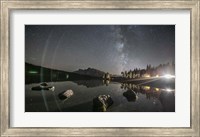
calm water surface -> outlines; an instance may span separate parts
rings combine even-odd
[[[38,84],[31,84],[25,85],[25,111],[28,112],[93,112],[93,99],[100,95],[110,95],[114,103],[105,111],[110,112],[175,112],[175,91],[172,89],[159,88],[146,86],[138,86],[131,84],[114,83],[104,82],[107,84],[103,84],[103,82],[98,80],[92,81],[79,81],[71,82],[73,81],[57,82],[48,82],[49,85],[55,86],[55,91],[47,90],[41,91],[31,90],[31,87],[38,86]],[[73,91],[73,95],[69,99],[64,99],[59,96],[65,91],[70,89]],[[136,100],[130,98],[124,94],[130,89],[134,91],[137,96]]]

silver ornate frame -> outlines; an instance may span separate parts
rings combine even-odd
[[[1,0],[1,6],[0,4],[1,14],[1,28],[0,65],[0,85],[1,115],[0,120],[1,136],[196,136],[194,137],[200,136],[200,129],[199,131],[200,123],[200,103],[199,99],[200,95],[200,72],[199,74],[200,67],[200,56],[199,33],[200,31],[199,26],[199,0],[184,0],[179,1],[175,0],[165,1],[157,0],[159,1],[133,1],[129,0],[123,1],[120,0],[110,1],[103,0],[99,1],[86,0],[80,1],[75,0],[71,1],[67,0],[47,0],[43,1],[35,0],[25,0],[27,1],[19,0]],[[191,94],[191,100],[190,104],[191,110],[191,126],[188,128],[185,127],[181,128],[138,128],[82,128],[18,128],[11,128],[9,124],[10,119],[9,116],[10,115],[9,108],[9,88],[10,90],[9,77],[10,73],[9,72],[10,67],[9,64],[9,38],[10,34],[9,25],[10,24],[9,20],[10,11],[14,9],[16,10],[21,9],[33,9],[37,10],[42,9],[51,9],[55,10],[66,9],[100,9],[98,10],[105,9],[130,9],[128,10],[134,9],[138,10],[143,9],[148,9],[152,10],[159,9],[169,9],[171,10],[176,9],[183,10],[185,9],[190,10],[191,16],[191,45],[190,43],[191,55],[190,59],[191,63],[190,65],[191,71],[191,86],[190,90]]]

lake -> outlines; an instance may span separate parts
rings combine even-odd
[[[143,86],[136,85],[132,84],[122,83],[106,81],[96,80],[85,80],[80,81],[75,81],[53,82],[48,82],[48,85],[55,87],[54,91],[50,90],[31,90],[31,88],[39,85],[39,83],[29,84],[25,84],[25,111],[28,112],[95,112],[93,105],[93,99],[101,95],[110,95],[113,101],[112,105],[106,109],[106,112],[175,112],[175,90],[168,88],[163,88],[151,87],[147,85]],[[62,97],[63,92],[70,89],[74,92],[69,98]],[[131,89],[136,95],[136,98],[134,99],[128,96]]]

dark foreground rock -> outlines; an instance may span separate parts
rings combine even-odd
[[[135,102],[137,99],[138,98],[136,94],[133,90],[127,90],[127,91],[123,93],[123,96],[127,98],[126,99],[130,102]]]
[[[44,87],[49,85],[45,82],[42,82],[41,84],[40,82],[40,86],[44,86]]]
[[[44,90],[49,90],[54,91],[55,89],[55,87],[54,86],[50,86],[45,82],[41,83],[38,85],[40,86],[32,87],[31,90],[35,90],[39,91]]]
[[[105,112],[113,103],[113,101],[111,97],[109,96],[111,95],[99,95],[99,96],[93,99],[93,111],[98,112]]]
[[[58,95],[59,99],[61,100],[65,100],[69,98],[74,95],[74,92],[70,89],[65,91],[64,91],[59,94]]]

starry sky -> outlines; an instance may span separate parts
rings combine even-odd
[[[123,71],[128,70],[136,68],[146,68],[147,64],[151,64],[152,66],[156,66],[160,64],[171,62],[175,60],[175,25],[25,25],[25,62],[40,66],[62,70],[71,72],[80,69],[86,69],[89,67],[113,74],[119,74]]]

